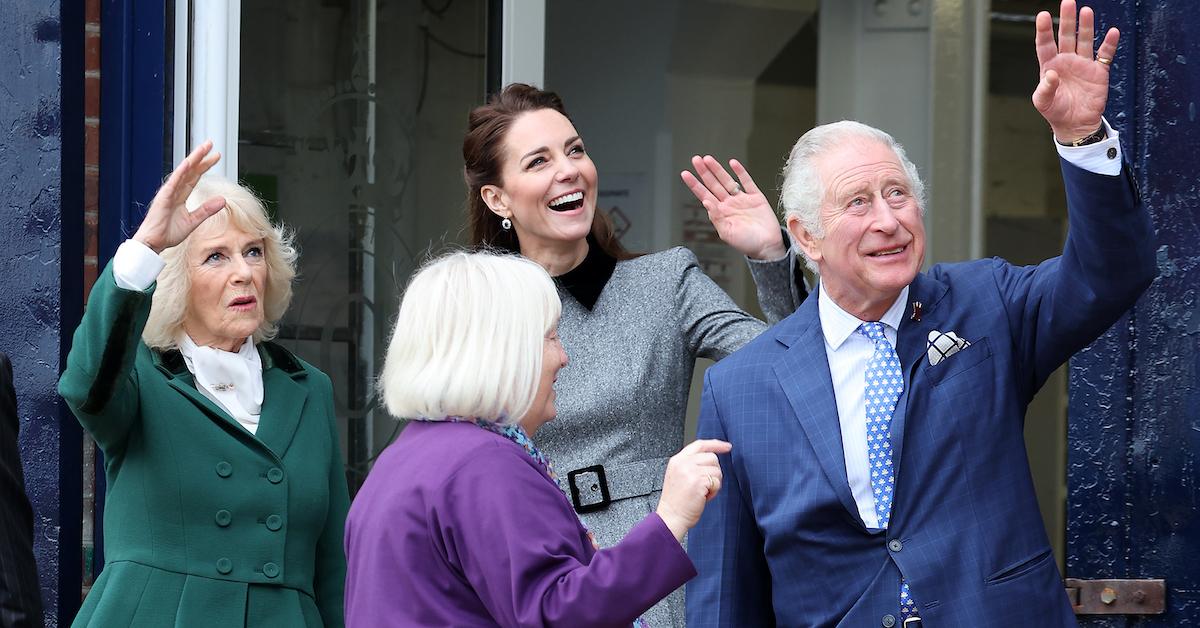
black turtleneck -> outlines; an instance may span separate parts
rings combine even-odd
[[[557,285],[566,290],[581,304],[589,310],[593,308],[614,270],[617,260],[603,251],[590,234],[587,238],[589,247],[588,252],[584,259],[579,265],[567,272],[554,278]]]

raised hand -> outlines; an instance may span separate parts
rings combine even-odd
[[[183,241],[205,220],[225,207],[225,199],[219,196],[208,199],[190,212],[185,203],[201,176],[220,160],[220,153],[211,152],[213,145],[211,141],[205,141],[183,160],[157,192],[138,230],[132,237],[158,253]]]
[[[756,185],[747,170],[736,160],[730,160],[730,166],[742,184],[738,183],[712,156],[692,156],[692,164],[700,178],[686,170],[680,173],[681,179],[705,208],[721,239],[743,254],[754,259],[777,259],[786,254],[786,247],[782,237],[779,222],[769,202]]]
[[[1076,32],[1076,5],[1074,0],[1063,0],[1060,7],[1060,19],[1057,45],[1052,30],[1053,25],[1050,13],[1043,11],[1036,16],[1035,48],[1040,68],[1040,81],[1032,96],[1033,104],[1050,125],[1057,139],[1065,144],[1084,138],[1098,130],[1107,99],[1110,67],[1117,49],[1119,31],[1115,27],[1108,30],[1098,50],[1093,54],[1095,16],[1091,8],[1085,7],[1078,13],[1078,32]]]
[[[697,524],[707,502],[716,496],[721,487],[722,475],[717,454],[731,452],[732,444],[719,440],[695,440],[669,459],[664,478],[662,491],[656,511],[677,539],[681,540],[688,530]]]

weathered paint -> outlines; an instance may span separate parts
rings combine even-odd
[[[73,613],[79,602],[64,585],[78,587],[79,509],[78,505],[79,443],[78,428],[61,403],[55,389],[68,337],[78,318],[81,262],[80,258],[82,141],[82,13],[72,2],[64,8],[58,0],[17,0],[4,3],[4,18],[0,23],[0,201],[4,206],[0,242],[0,320],[4,321],[0,348],[12,357],[21,424],[20,447],[24,463],[27,489],[35,511],[35,545],[48,626],[56,626]]]
[[[1114,25],[1123,30],[1107,116],[1122,133],[1124,150],[1154,222],[1160,276],[1128,316],[1072,362],[1069,420],[1067,576],[1083,578],[1166,578],[1168,614],[1150,618],[1122,617],[1082,620],[1085,626],[1181,626],[1200,622],[1200,491],[1197,487],[1197,454],[1200,450],[1200,311],[1196,296],[1200,283],[1200,127],[1195,119],[1200,92],[1200,40],[1194,37],[1200,18],[1186,3],[1109,0],[1092,3],[1105,26]]]

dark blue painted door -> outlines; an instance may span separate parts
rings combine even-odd
[[[1067,576],[1078,578],[1165,578],[1167,585],[1167,614],[1158,616],[1115,616],[1080,619],[1083,626],[1179,626],[1200,624],[1200,477],[1197,456],[1200,451],[1200,311],[1200,137],[1197,109],[1200,103],[1200,18],[1195,3],[1175,0],[1098,0],[1092,4],[1105,27],[1118,26],[1122,33],[1107,116],[1122,134],[1122,146],[1155,224],[1160,276],[1131,313],[1071,364],[1068,451],[1068,499]]]

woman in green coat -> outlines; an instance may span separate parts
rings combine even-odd
[[[296,254],[283,228],[271,224],[260,202],[246,189],[228,181],[199,179],[219,158],[207,142],[186,158],[160,189],[135,237],[123,244],[94,286],[59,385],[60,393],[105,454],[107,493],[105,516],[105,565],[73,625],[78,626],[196,626],[307,627],[342,626],[345,567],[342,538],[349,502],[334,417],[331,382],[325,374],[270,341],[291,298]]]

